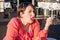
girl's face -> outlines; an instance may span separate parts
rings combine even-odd
[[[33,19],[35,16],[34,10],[31,6],[27,6],[24,12],[24,14],[22,14],[22,18],[24,18],[24,20],[28,23],[32,23],[34,19]]]

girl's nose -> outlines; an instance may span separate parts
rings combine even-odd
[[[33,11],[32,13],[32,17],[35,17],[35,13]]]

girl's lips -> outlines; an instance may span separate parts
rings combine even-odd
[[[38,19],[36,18],[31,18],[34,19]]]
[[[31,18],[32,20],[36,18],[33,18],[35,17]]]
[[[36,18],[31,18],[32,21],[36,20],[34,19]]]

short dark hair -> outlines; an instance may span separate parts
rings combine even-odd
[[[35,9],[34,5],[30,2],[23,2],[21,3],[20,3],[19,7],[17,9],[18,17],[20,17],[20,12],[23,12],[24,14],[24,12],[26,8],[26,7],[30,5],[33,9]]]

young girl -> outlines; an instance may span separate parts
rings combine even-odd
[[[40,30],[40,26],[38,21],[35,19],[34,20],[35,16],[35,8],[31,3],[27,2],[22,2],[24,3],[21,3],[17,9],[18,15],[18,17],[15,17],[11,19],[7,26],[7,30],[6,35],[3,40],[46,40],[49,26],[52,24],[52,18],[51,17],[47,18],[45,26],[43,30]]]

